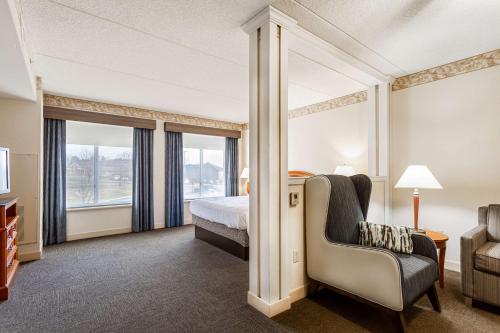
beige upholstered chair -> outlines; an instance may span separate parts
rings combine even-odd
[[[388,310],[396,314],[401,330],[405,330],[403,310],[409,307],[426,293],[435,311],[441,311],[435,287],[435,282],[438,278],[438,269],[435,243],[428,236],[421,234],[412,234],[413,251],[411,255],[392,252],[386,249],[358,245],[359,231],[359,222],[366,220],[372,185],[369,177],[362,175],[348,177],[337,175],[321,175],[308,178],[305,185],[306,215],[306,245],[307,273],[310,283],[309,288],[310,294],[314,293],[318,286],[324,286],[363,302]]]
[[[479,208],[479,225],[465,234],[461,238],[461,259],[462,291],[467,300],[476,300],[498,306],[500,306],[500,205],[497,204]]]

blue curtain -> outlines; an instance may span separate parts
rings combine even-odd
[[[166,217],[165,225],[167,228],[181,226],[184,222],[184,216],[183,179],[183,140],[182,133],[166,131],[166,135],[165,174],[166,190],[165,219]]]
[[[238,169],[238,138],[234,138],[226,137],[225,146],[225,196],[237,196],[239,191],[238,180],[239,180]]]
[[[43,180],[43,245],[59,244],[66,241],[67,220],[66,219],[66,123],[64,120],[44,119],[44,157]]]
[[[154,211],[153,188],[153,130],[149,129],[134,128],[133,139],[133,185],[132,220],[132,229],[135,233],[154,229]]]

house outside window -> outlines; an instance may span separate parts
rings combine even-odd
[[[185,133],[183,136],[183,159],[184,195],[184,199],[192,199],[212,197],[221,197],[225,196],[224,170],[225,142],[225,137],[211,136]]]

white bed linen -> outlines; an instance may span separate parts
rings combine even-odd
[[[233,197],[228,197],[210,198],[193,200],[190,204],[190,209],[191,213],[207,220],[223,224],[230,228],[245,230],[247,229],[249,218],[249,196],[237,196]]]

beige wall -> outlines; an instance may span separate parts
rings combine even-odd
[[[466,231],[477,225],[477,207],[491,203],[500,203],[500,176],[498,171],[500,164],[500,65],[486,69],[398,91],[392,93],[390,133],[390,153],[391,189],[408,164],[426,164],[442,185],[444,190],[421,190],[420,224],[422,227],[445,232],[450,238],[446,257],[449,267],[456,266],[460,258],[459,238]],[[398,190],[392,189],[392,216],[394,224],[412,225],[412,211],[411,190]]]
[[[42,248],[41,225],[42,169],[43,165],[42,152],[42,92],[38,89],[36,102],[25,101],[10,99],[0,99],[0,146],[10,148],[11,158],[11,193],[0,197],[11,197],[15,196],[19,197],[18,205],[24,207],[24,219],[19,226],[19,252],[21,261],[26,258],[35,259],[40,257]]]
[[[359,103],[305,116],[290,119],[288,125],[289,140],[288,145],[288,170],[303,170],[318,174],[322,173],[327,174],[333,173],[337,165],[347,164],[353,166],[358,173],[367,173],[368,167],[368,108],[366,102]]]
[[[500,85],[500,66],[485,69],[397,91],[391,93],[390,135],[390,165],[391,223],[397,225],[413,225],[412,190],[392,189],[408,164],[426,164],[443,186],[443,190],[421,190],[420,227],[444,232],[450,236],[446,257],[448,268],[459,270],[460,249],[459,244],[460,236],[477,224],[477,207],[491,203],[500,203],[500,178],[497,171],[500,163],[500,95],[497,90]],[[307,170],[317,173],[332,173],[336,165],[344,163],[353,165],[358,173],[367,173],[367,102],[291,119],[289,123],[289,169]],[[382,207],[384,199],[383,187],[375,185],[368,219],[381,224],[384,215]]]
[[[132,210],[131,206],[126,206],[124,207],[105,207],[86,209],[79,209],[69,210],[67,213],[67,241],[104,236],[117,234],[131,232],[131,222]]]

